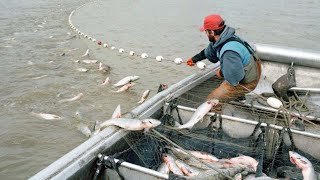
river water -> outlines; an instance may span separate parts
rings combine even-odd
[[[92,127],[95,120],[106,120],[118,104],[121,104],[122,112],[127,112],[133,109],[137,104],[143,91],[147,89],[151,90],[150,96],[154,95],[160,83],[172,84],[197,71],[198,69],[174,64],[171,60],[177,57],[185,59],[190,57],[207,46],[207,40],[204,34],[198,31],[204,16],[213,13],[218,13],[223,16],[227,24],[235,28],[240,36],[251,43],[266,43],[320,51],[320,10],[320,1],[314,0],[300,1],[296,0],[273,0],[260,2],[252,0],[236,1],[218,1],[164,0],[160,1],[150,0],[97,1],[87,4],[75,12],[72,18],[72,22],[80,31],[117,48],[124,48],[126,52],[122,54],[107,49],[85,39],[78,39],[68,25],[68,17],[70,12],[86,2],[82,0],[44,0],[40,1],[32,0],[0,0],[0,80],[1,84],[0,89],[0,179],[25,179],[33,175],[87,139],[84,135],[77,130],[77,126],[80,122]],[[108,75],[113,83],[128,75],[137,75],[141,77],[129,92],[115,94],[112,87],[99,85]],[[73,61],[85,59],[81,56],[90,48],[90,59],[97,59],[111,67],[111,73],[104,75],[97,71],[97,64],[89,65]],[[130,57],[126,55],[129,50],[133,50],[139,53],[145,52],[152,56],[163,55],[168,61],[158,62],[152,59],[142,59],[136,56]],[[62,120],[51,121],[38,118],[30,114],[30,111],[55,114],[61,116]],[[62,99],[73,97],[80,93],[84,94],[82,99],[72,102],[58,103]],[[86,73],[77,71],[81,66],[90,70]]]

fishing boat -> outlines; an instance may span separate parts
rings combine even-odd
[[[319,126],[320,118],[320,70],[320,53],[312,51],[262,44],[253,44],[254,49],[262,61],[262,73],[260,81],[256,89],[246,95],[245,99],[237,100],[224,104],[221,112],[210,112],[190,130],[182,130],[176,133],[173,129],[163,127],[177,122],[183,124],[187,122],[196,110],[199,105],[206,101],[206,95],[222,82],[214,76],[215,72],[220,66],[216,64],[212,64],[162,91],[134,109],[125,116],[129,118],[142,119],[151,117],[161,120],[163,124],[159,127],[146,134],[142,133],[132,132],[112,126],[106,128],[57,160],[41,171],[29,179],[95,179],[99,173],[99,178],[114,179],[170,179],[171,175],[158,172],[155,167],[155,160],[159,159],[159,153],[162,149],[160,145],[164,142],[187,149],[191,148],[212,153],[220,158],[228,158],[240,153],[253,156],[263,162],[261,166],[265,171],[274,172],[267,168],[281,166],[287,167],[289,161],[288,154],[284,154],[285,149],[295,149],[306,155],[313,164],[315,169],[319,171],[320,153],[320,130]],[[269,106],[263,97],[259,101],[260,94],[273,93],[272,84],[288,71],[290,67],[295,69],[296,86],[288,89],[297,96],[299,101],[295,108],[277,108]],[[230,172],[226,173],[216,170],[216,179],[230,177]],[[296,125],[292,121],[297,121]],[[130,150],[132,154],[127,154]],[[160,144],[157,140],[161,140]]]

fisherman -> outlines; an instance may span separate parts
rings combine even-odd
[[[221,102],[226,102],[242,97],[246,94],[255,89],[258,83],[261,73],[261,64],[250,45],[235,35],[235,29],[226,25],[225,22],[220,15],[214,14],[205,17],[203,25],[200,30],[206,34],[210,42],[208,46],[199,53],[191,58],[187,60],[187,65],[192,66],[199,61],[206,59],[213,63],[220,62],[220,68],[216,72],[217,77],[224,80],[220,86],[212,91],[207,97],[207,100],[213,99],[217,99]]]

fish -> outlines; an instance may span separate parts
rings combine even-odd
[[[194,151],[189,151],[192,155],[202,160],[206,160],[208,161],[215,162],[219,161],[219,159],[212,155],[206,152]]]
[[[102,85],[106,85],[110,83],[110,78],[108,77],[100,84]]]
[[[229,179],[234,176],[237,174],[242,172],[243,170],[243,168],[239,167],[234,167],[236,168],[223,169],[219,169],[219,172],[216,171],[211,169],[212,170],[208,170],[200,172],[197,176],[192,176],[187,179],[192,180],[215,180],[226,179],[227,176],[231,177],[227,179]]]
[[[64,99],[59,101],[60,103],[65,102],[69,102],[77,100],[81,98],[81,96],[82,98],[84,94],[83,93],[79,93],[79,94],[72,98]]]
[[[224,162],[226,163],[225,165],[229,164],[228,163],[232,166],[231,167],[235,166],[239,166],[247,169],[249,173],[250,172],[256,172],[259,162],[255,159],[249,156],[241,155],[240,156],[225,160]]]
[[[101,62],[99,64],[99,71],[101,71],[103,73],[107,73],[110,69],[110,67],[106,65]]]
[[[128,76],[122,79],[112,86],[119,87],[129,83],[130,82],[134,81],[139,79],[139,76],[134,76],[136,75],[132,76]]]
[[[161,121],[154,119],[145,119],[141,120],[137,119],[119,118],[114,118],[116,119],[111,119],[104,122],[100,124],[100,129],[110,126],[117,126],[124,129],[132,131],[137,131],[144,130],[144,132],[147,132],[152,128],[159,126],[161,123]]]
[[[32,111],[31,110],[31,114],[40,118],[42,118],[46,120],[60,120],[63,118],[57,115],[45,113],[36,113]]]
[[[114,111],[111,117],[111,119],[121,118],[121,107],[119,104]],[[98,134],[101,130],[102,126],[101,128],[101,123],[99,121],[95,121],[95,123],[93,131],[94,131],[93,134],[94,135]]]
[[[197,158],[199,158],[201,160],[205,160],[210,162],[216,162],[220,160],[211,154],[206,152],[199,151],[185,150]],[[193,158],[189,156],[189,154],[177,148],[173,147],[169,147],[170,149],[173,153],[175,155],[179,158],[183,160],[186,160],[191,158]]]
[[[77,70],[81,72],[87,72],[89,70],[85,68],[78,68]]]
[[[48,76],[47,74],[40,76],[32,78],[32,79],[36,80],[41,79]]]
[[[126,91],[130,88],[135,85],[135,83],[129,82],[129,83],[123,86],[116,91],[113,91],[117,93]]]
[[[295,165],[296,165],[296,167],[302,171],[303,179],[304,180],[316,180],[318,178],[315,172],[312,164],[308,159],[293,151],[289,151],[290,162]]]
[[[187,176],[195,176],[199,174],[200,172],[201,171],[197,169],[188,165],[182,161],[180,160],[175,160],[176,165],[178,166],[183,173]]]
[[[164,163],[160,164],[160,165],[157,169],[158,172],[165,174],[169,174],[170,172],[169,168],[166,163]]]
[[[77,129],[83,134],[87,137],[89,137],[93,134],[92,133],[88,126],[82,123],[80,123],[77,125]]]
[[[143,103],[147,98],[149,96],[150,92],[150,90],[146,90],[146,92],[145,90],[141,98],[141,100],[137,103],[139,104]]]
[[[241,173],[237,173],[234,177],[234,180],[242,180],[242,174]]]
[[[89,49],[87,49],[85,53],[85,54],[82,55],[82,57],[89,56]]]
[[[95,64],[99,61],[97,60],[93,60],[85,59],[87,60],[82,60],[83,63],[90,64]]]
[[[172,158],[174,157],[170,155],[165,153],[166,154],[162,154],[162,159],[163,161],[168,167],[171,172],[177,175],[179,175],[183,176],[183,172],[181,170],[177,165],[174,158]]]
[[[203,117],[210,111],[212,107],[217,105],[219,102],[220,101],[216,99],[212,99],[210,100],[205,102],[200,105],[192,116],[190,120],[185,124],[176,128],[177,129],[191,129],[194,125],[200,121],[202,121]]]

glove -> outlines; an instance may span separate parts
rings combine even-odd
[[[188,59],[186,63],[187,63],[188,66],[194,66],[195,64],[192,59],[191,57],[190,59]]]
[[[221,69],[220,68],[216,71],[216,75],[219,79],[223,79],[223,75]]]

